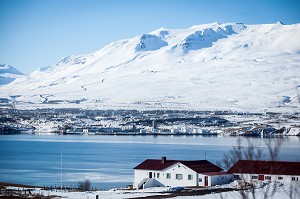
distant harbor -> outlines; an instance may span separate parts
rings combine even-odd
[[[24,110],[0,108],[0,134],[45,134],[43,133],[82,135],[202,135],[206,136],[213,135],[229,135],[258,136],[262,137],[267,136],[271,136],[300,135],[300,113],[289,114],[275,113],[270,112],[262,113],[248,113],[224,111],[195,111],[157,110],[149,111],[127,110],[93,110],[71,109],[46,109]]]

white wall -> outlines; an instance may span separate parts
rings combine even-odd
[[[135,175],[134,186],[136,188],[138,188],[139,183],[145,178],[149,178],[149,172],[152,172],[152,178],[153,178],[160,183],[165,186],[177,187],[178,186],[195,186],[199,185],[197,183],[198,179],[197,177],[197,173],[184,165],[180,163],[177,163],[166,169],[161,171],[151,170],[136,170],[134,171]],[[183,179],[179,179],[181,180],[176,179],[176,174],[181,174],[183,175]],[[167,173],[171,173],[171,178],[167,180]],[[192,180],[188,180],[188,175],[192,176]],[[157,175],[159,172],[159,178],[158,175]]]
[[[198,185],[196,186],[205,186],[205,175],[199,174],[198,175]],[[202,181],[199,180],[200,178],[201,180]]]
[[[207,176],[208,178],[208,186],[212,186],[224,184],[229,184],[230,181],[233,180],[233,174],[227,174],[211,176],[204,175],[202,174],[198,174],[198,186],[205,186],[205,177]],[[199,178],[201,178],[201,183],[199,179]]]
[[[296,182],[300,183],[300,176],[283,175],[277,175],[261,174],[240,174],[242,180],[249,181],[255,180],[256,179],[252,179],[252,176],[264,175],[264,181],[273,181],[286,182],[290,182],[292,181],[292,177],[294,177],[296,181]],[[271,180],[265,180],[266,176],[270,176],[271,178]],[[278,179],[278,177],[282,177],[282,179]],[[235,174],[233,175],[237,175],[239,174]],[[297,180],[298,177],[298,182]]]
[[[148,175],[149,171],[147,170],[134,170],[134,186],[135,188],[139,188],[138,186],[141,181],[145,178],[148,178]]]

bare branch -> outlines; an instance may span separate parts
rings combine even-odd
[[[278,137],[275,141],[275,142],[271,142],[274,140],[272,139],[268,139],[268,141],[264,140],[266,145],[269,152],[271,162],[272,161],[274,161],[278,159],[279,154],[281,147],[282,143],[283,145],[283,140],[279,138]],[[275,143],[274,144],[274,147],[273,145],[272,143]]]

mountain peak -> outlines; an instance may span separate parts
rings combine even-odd
[[[15,68],[9,65],[2,63],[0,63],[0,85],[2,85],[10,83],[15,80],[15,79],[23,76],[24,74],[19,71]]]
[[[24,74],[20,72],[20,71],[13,67],[9,65],[2,63],[0,63],[0,74],[9,73],[19,75],[24,75]]]
[[[280,25],[284,25],[286,24],[280,21],[277,21],[276,24]]]

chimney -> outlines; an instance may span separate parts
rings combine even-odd
[[[166,163],[166,156],[163,156],[161,160],[162,165],[163,164]]]

